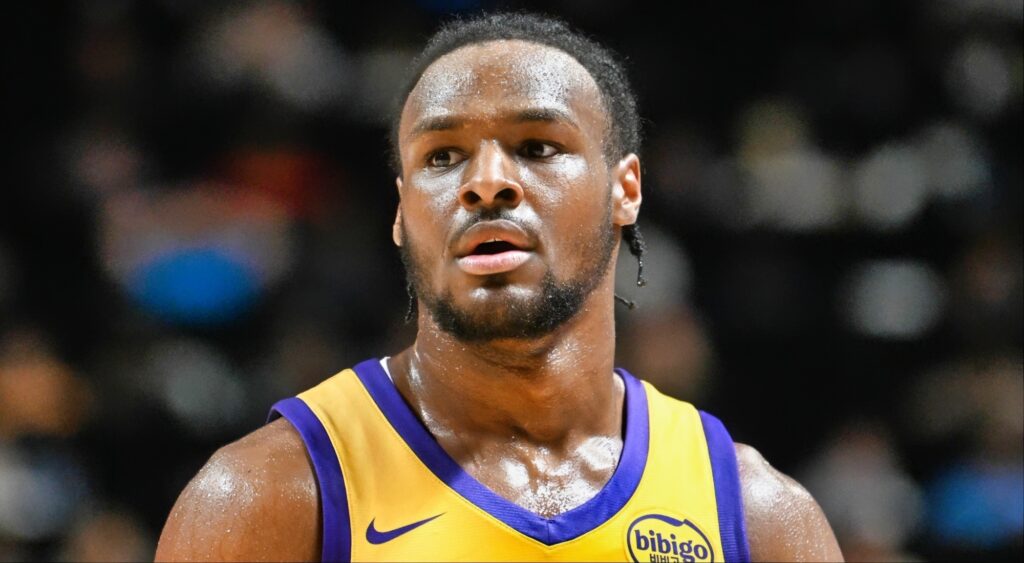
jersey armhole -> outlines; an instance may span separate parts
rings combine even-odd
[[[293,397],[279,401],[272,406],[267,422],[283,417],[295,427],[303,441],[313,464],[320,492],[322,511],[321,517],[322,561],[351,561],[351,536],[350,521],[344,479],[335,449],[323,425],[306,403],[297,397]]]
[[[740,478],[733,440],[719,419],[701,410],[700,415],[708,448],[712,469],[720,532],[725,561],[750,561],[750,554],[743,509]]]

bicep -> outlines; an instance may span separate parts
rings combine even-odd
[[[754,561],[842,561],[843,557],[833,532],[822,510],[813,498],[799,483],[770,466],[758,452],[748,446],[737,444],[737,456],[739,464],[744,510],[751,556]]]
[[[262,560],[319,560],[320,554],[318,493],[313,475],[300,440],[296,451],[290,437],[274,435],[289,431],[279,427],[274,430],[260,431],[218,451],[185,488],[172,509],[159,541],[156,557],[159,561]]]

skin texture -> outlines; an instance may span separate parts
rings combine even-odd
[[[610,214],[613,232],[635,220],[640,200],[639,161],[632,155],[609,171],[602,154],[606,119],[596,84],[579,64],[559,51],[520,42],[501,42],[463,48],[440,59],[427,70],[407,102],[399,131],[403,176],[398,182],[401,204],[395,226],[395,244],[410,241],[433,252],[415,257],[427,292],[444,295],[467,317],[501,324],[515,314],[515,304],[527,309],[539,298],[544,275],[568,282],[580,271],[592,270],[600,252],[595,224]],[[608,260],[596,274],[600,280],[576,317],[549,334],[533,339],[504,339],[467,343],[440,329],[420,298],[417,339],[413,347],[393,357],[390,366],[397,386],[445,450],[473,476],[506,498],[545,515],[563,512],[589,499],[609,479],[621,448],[622,383],[612,372],[614,329],[612,299],[614,260]],[[533,255],[525,265],[501,277],[500,282],[462,272],[457,265],[461,226],[483,213],[502,210],[524,228]],[[550,119],[523,119],[523,115],[556,115]]]
[[[182,492],[172,510],[159,541],[156,559],[163,561],[319,561],[321,547],[319,494],[312,465],[299,435],[285,419],[279,419],[218,450]]]
[[[609,257],[600,244],[636,220],[641,200],[640,160],[632,153],[611,164],[604,159],[603,144],[608,122],[599,91],[591,76],[571,57],[555,49],[518,41],[497,41],[463,47],[442,57],[429,67],[406,101],[398,134],[403,173],[396,181],[400,197],[393,234],[396,245],[406,244],[418,291],[418,333],[414,345],[390,358],[389,368],[400,393],[447,453],[477,480],[509,500],[546,517],[577,507],[597,493],[611,477],[622,449],[623,382],[613,373],[615,340],[613,277],[618,244]],[[301,439],[286,422],[278,421],[218,451],[185,490],[172,511],[158,547],[157,560],[277,560],[318,559],[320,545],[318,491]],[[802,487],[770,467],[752,447],[737,446],[752,556],[757,560],[842,560],[833,535],[818,506]],[[475,327],[490,330],[514,322],[542,303],[545,283],[578,284],[581,271],[587,273],[588,291],[571,316],[560,325],[525,338],[506,336],[477,340],[456,337],[439,326],[432,307],[441,300]],[[500,216],[514,224],[530,257],[520,268],[497,275],[471,275],[458,266],[472,227]]]

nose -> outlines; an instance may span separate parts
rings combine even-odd
[[[516,207],[521,203],[524,194],[521,186],[513,174],[514,164],[497,142],[483,142],[477,154],[473,158],[467,170],[465,180],[459,191],[459,202],[469,211],[480,207],[491,208],[499,206]]]

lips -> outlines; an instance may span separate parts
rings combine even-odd
[[[460,238],[456,246],[457,266],[466,273],[472,275],[489,275],[509,272],[521,266],[531,257],[533,246],[530,238],[524,230],[515,223],[504,220],[475,223]]]

